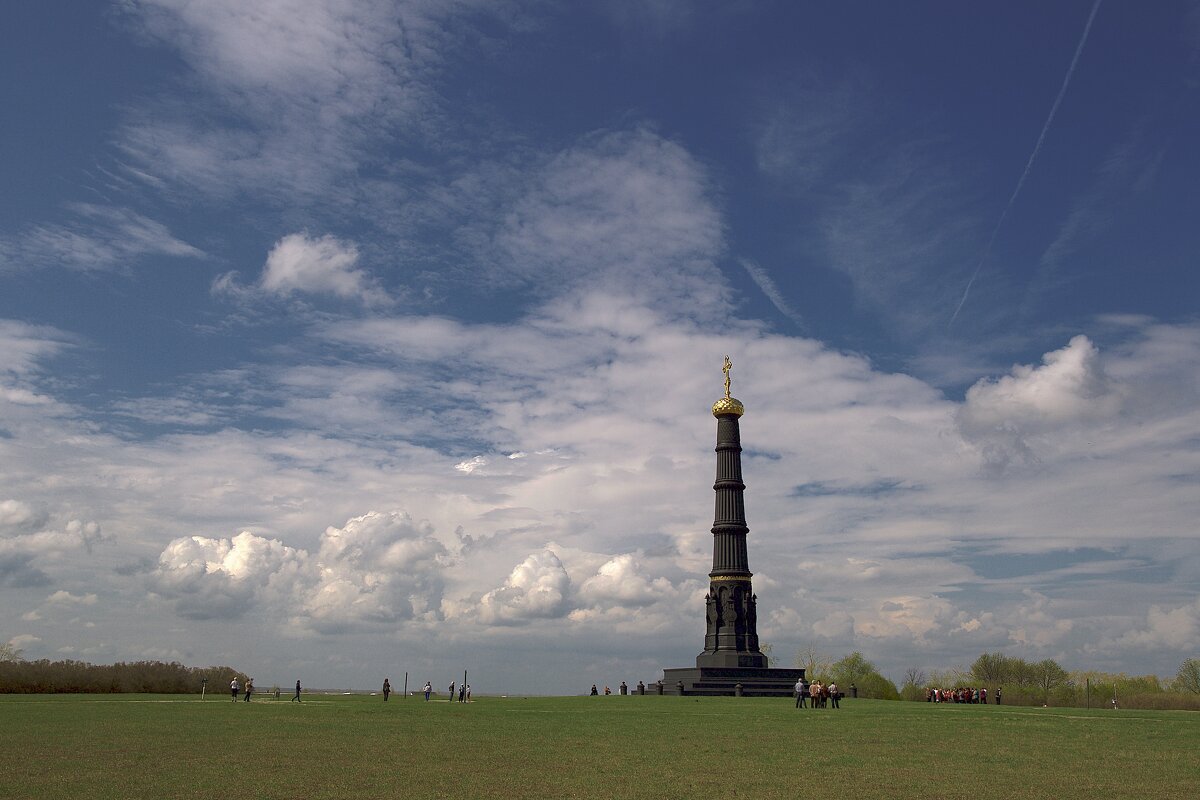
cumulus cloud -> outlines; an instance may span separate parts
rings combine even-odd
[[[190,619],[234,618],[254,612],[258,602],[287,604],[298,589],[304,567],[305,554],[278,541],[244,531],[229,539],[218,539],[196,536],[174,539],[160,554],[157,566],[151,576],[152,587],[161,595],[177,599],[176,608],[180,615]]]
[[[446,550],[432,535],[428,524],[418,524],[401,511],[373,512],[348,520],[344,527],[328,527],[321,536],[316,554],[288,546],[282,542],[244,531],[228,540],[196,536],[177,538],[164,549],[150,579],[155,592],[176,600],[177,613],[191,619],[230,618],[257,611],[286,616],[299,624],[325,632],[340,632],[356,625],[435,617],[440,612],[442,584],[440,575]]]
[[[359,258],[357,246],[352,242],[341,240],[329,235],[314,238],[305,233],[296,233],[284,237],[277,242],[268,255],[260,281],[261,288],[267,292],[284,295],[294,291],[310,293],[329,293],[342,298],[359,298],[366,301],[383,299],[380,290],[374,287],[365,272],[356,268]]]
[[[319,580],[306,597],[304,611],[319,629],[325,630],[359,622],[389,623],[412,619],[436,619],[440,615],[443,584],[441,575],[448,552],[434,536],[429,523],[417,523],[405,512],[393,511],[388,513],[372,512],[350,520],[341,528],[328,527],[322,537],[316,560]]]
[[[513,569],[503,585],[484,594],[480,600],[478,610],[480,620],[486,624],[512,625],[523,624],[536,619],[549,619],[563,616],[567,612],[571,585],[569,576],[558,556],[551,550],[547,549],[530,555]]]
[[[26,504],[14,499],[0,501],[0,527],[17,527],[34,519],[34,513],[32,508]]]
[[[1000,469],[1015,461],[1030,463],[1037,460],[1035,437],[1110,418],[1120,410],[1121,398],[1118,388],[1105,373],[1098,350],[1085,335],[1072,338],[1065,348],[1045,354],[1042,366],[1016,365],[1010,375],[994,380],[982,380],[968,390],[965,402],[959,412],[959,424],[965,436],[979,445],[989,464]]]
[[[60,527],[29,531],[22,526],[0,528],[0,584],[19,587],[42,586],[50,582],[50,577],[42,568],[66,560],[80,552],[92,553],[95,545],[106,540],[98,523],[71,520]]]
[[[94,593],[88,593],[76,595],[64,590],[59,590],[47,597],[46,602],[48,604],[69,606],[76,605],[92,606],[98,602],[98,596]]]
[[[1036,648],[1044,648],[1057,645],[1070,633],[1074,625],[1073,621],[1056,612],[1055,602],[1042,593],[1027,589],[1023,591],[1028,600],[1017,608],[1011,619],[1017,624],[1009,631],[1009,637],[1015,644]]]
[[[1200,598],[1190,603],[1175,607],[1156,604],[1151,606],[1143,619],[1137,621],[1134,627],[1115,639],[1109,639],[1110,644],[1125,648],[1167,649],[1182,652],[1194,652],[1200,645]]]
[[[670,581],[663,577],[649,578],[633,554],[622,554],[604,563],[595,574],[584,581],[579,590],[579,597],[587,603],[632,607],[648,605],[670,596],[674,589]]]

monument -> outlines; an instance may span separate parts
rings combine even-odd
[[[706,631],[703,651],[696,657],[696,667],[664,669],[663,693],[695,695],[730,695],[735,694],[785,696],[792,695],[794,684],[804,676],[804,669],[769,668],[767,656],[761,652],[757,630],[757,598],[753,591],[747,551],[748,527],[746,523],[742,475],[739,419],[744,413],[744,405],[730,394],[730,360],[726,355],[724,363],[725,395],[713,405],[712,412],[717,421],[715,501],[715,516],[713,526],[713,567],[709,574],[710,586],[706,599]]]

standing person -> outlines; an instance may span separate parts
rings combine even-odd
[[[794,690],[796,695],[795,706],[797,708],[804,708],[805,704],[807,688],[803,678],[801,678],[795,683]]]
[[[459,692],[458,699],[460,703],[465,702],[466,685],[464,684],[459,687]]]
[[[245,682],[244,699],[245,702],[250,702],[254,688],[253,683],[253,678],[247,677]]]
[[[382,691],[384,698],[385,702],[387,701],[391,692],[391,688],[390,684],[389,679],[385,677],[383,684]]]
[[[295,702],[301,702],[301,683],[298,678],[295,685],[295,694],[291,701]]]
[[[839,689],[835,681],[829,684],[829,694],[831,703],[831,707],[835,709],[839,708]]]
[[[465,688],[466,702],[471,702],[471,688],[468,683]]]
[[[598,690],[596,684],[593,684],[590,691],[590,696],[598,696]]]
[[[232,699],[233,703],[237,701],[240,689],[240,685],[238,680],[235,676],[230,683],[230,687]]]
[[[987,697],[988,691],[986,687],[980,688],[980,703],[987,705]]]
[[[427,681],[423,689],[425,702],[429,701],[432,690],[431,682]]]
[[[452,680],[451,684],[449,686],[449,702],[454,702],[455,696],[456,682]]]
[[[997,688],[995,698],[995,704],[1001,704],[1002,696],[1002,686]]]

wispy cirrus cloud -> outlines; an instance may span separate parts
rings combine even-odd
[[[800,314],[792,308],[768,272],[755,261],[742,257],[739,262],[754,282],[780,313],[798,325],[803,325],[803,320]]]
[[[457,35],[478,12],[503,19],[507,6],[472,2],[437,4],[375,0],[350,5],[332,0],[286,0],[263,7],[227,0],[201,4],[180,0],[138,0],[127,5],[128,20],[152,41],[177,51],[192,72],[185,85],[192,96],[185,105],[163,98],[131,113],[117,138],[120,151],[137,171],[174,186],[176,194],[189,188],[215,197],[243,194],[278,202],[351,202],[363,186],[352,179],[361,167],[382,167],[384,156],[376,147],[387,137],[414,137],[417,142],[443,129],[435,77]]]
[[[14,270],[35,268],[58,267],[81,270],[126,270],[148,257],[157,256],[200,258],[205,255],[201,250],[173,235],[167,226],[128,208],[86,203],[72,203],[65,206],[68,218],[65,222],[39,224],[0,241],[0,269]]]

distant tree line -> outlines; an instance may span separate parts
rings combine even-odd
[[[925,701],[927,688],[934,687],[945,689],[987,687],[993,700],[998,688],[1003,687],[1003,703],[1011,705],[1100,706],[1110,706],[1114,698],[1122,708],[1177,709],[1200,710],[1200,660],[1193,658],[1184,660],[1174,680],[1165,681],[1154,675],[1141,676],[1097,671],[1067,671],[1051,658],[1034,662],[996,652],[981,654],[969,668],[926,672],[918,667],[907,670],[900,692],[902,699]]]
[[[245,674],[227,666],[188,667],[176,662],[167,663],[156,661],[121,662],[110,665],[97,665],[75,660],[54,661],[44,660],[27,661],[17,658],[0,660],[0,693],[199,693],[206,678],[208,691],[225,691],[232,676]]]

